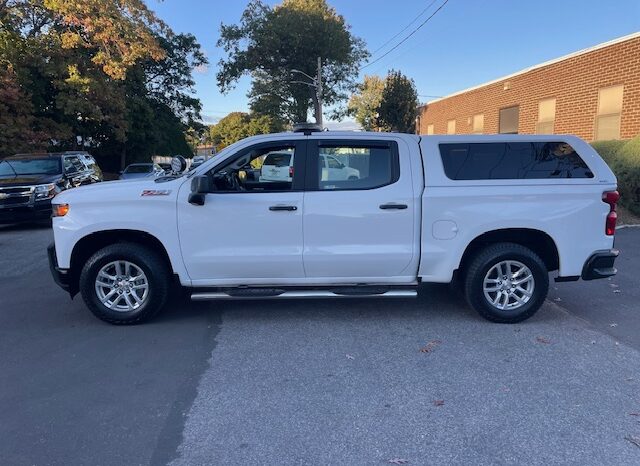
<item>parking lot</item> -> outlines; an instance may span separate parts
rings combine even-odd
[[[518,325],[493,325],[476,316],[447,286],[423,286],[418,300],[270,301],[187,304],[175,299],[161,317],[146,325],[116,328],[96,320],[78,297],[73,301],[51,281],[44,248],[52,239],[50,228],[0,226],[0,464],[22,465],[223,464],[640,464],[640,407],[640,278],[640,229],[619,229],[615,245],[621,250],[618,275],[610,280],[552,284],[548,302],[533,319]]]

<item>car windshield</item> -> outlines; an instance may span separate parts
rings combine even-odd
[[[0,161],[0,176],[13,175],[53,175],[62,173],[60,160],[56,158],[45,158],[39,159],[7,159]]]
[[[153,165],[149,164],[142,164],[138,165],[130,165],[130,166],[126,168],[125,173],[148,173],[152,171],[153,167]]]

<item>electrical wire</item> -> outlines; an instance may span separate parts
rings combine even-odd
[[[432,0],[427,7],[420,12],[411,22],[396,34],[385,42],[382,45],[372,52],[372,56],[373,56],[391,42],[399,36],[418,20],[437,0]]]
[[[376,59],[368,63],[360,68],[361,70],[370,66],[379,61],[386,56],[395,50],[401,45],[405,42],[411,37],[420,29],[432,18],[447,4],[449,0],[445,0],[432,14],[409,34],[394,46],[382,55]]]

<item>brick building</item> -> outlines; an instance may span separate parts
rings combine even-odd
[[[640,32],[592,47],[450,95],[430,102],[420,107],[417,122],[417,129],[420,134],[471,134],[475,133],[574,134],[586,140],[628,139],[640,134]]]

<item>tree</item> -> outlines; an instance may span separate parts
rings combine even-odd
[[[289,123],[306,121],[312,101],[311,93],[316,91],[306,84],[298,82],[305,78],[291,73],[295,69],[312,76],[316,74],[318,57],[322,58],[323,100],[326,105],[337,105],[345,101],[354,87],[360,63],[369,56],[363,41],[351,34],[344,18],[340,15],[323,0],[283,0],[280,5],[269,7],[260,0],[252,0],[246,8],[239,25],[222,25],[218,46],[223,47],[229,56],[219,62],[220,69],[217,75],[218,85],[222,92],[230,90],[242,75],[251,74],[253,81],[249,95],[251,108],[254,112],[271,116],[275,120],[281,119]],[[336,117],[342,112],[337,106]]]
[[[34,132],[56,150],[73,149],[87,149],[93,151],[105,165],[124,164],[126,160],[146,160],[153,154],[168,155],[190,152],[185,133],[202,132],[204,126],[200,122],[201,102],[193,96],[194,84],[192,71],[207,62],[194,36],[186,34],[175,34],[150,11],[141,0],[0,0],[0,75],[4,76],[11,69],[14,83],[28,101],[21,108]],[[10,107],[13,91],[0,94],[0,106]],[[6,145],[16,147],[28,139],[11,136]],[[6,131],[9,136],[23,131]],[[17,120],[11,126],[18,128]]]
[[[418,101],[417,91],[413,80],[406,77],[399,71],[391,70],[386,78],[378,113],[379,113],[379,121],[384,125],[397,132],[415,133],[415,119],[417,115],[419,102]]]
[[[351,96],[348,107],[350,113],[365,131],[376,131],[385,129],[380,124],[378,114],[385,86],[385,80],[377,76],[365,76],[363,83],[358,86],[358,92]]]
[[[209,142],[216,146],[219,150],[242,139],[250,136],[275,132],[283,130],[277,122],[267,115],[259,115],[240,112],[233,112],[222,118],[217,124],[210,126],[210,135]]]

